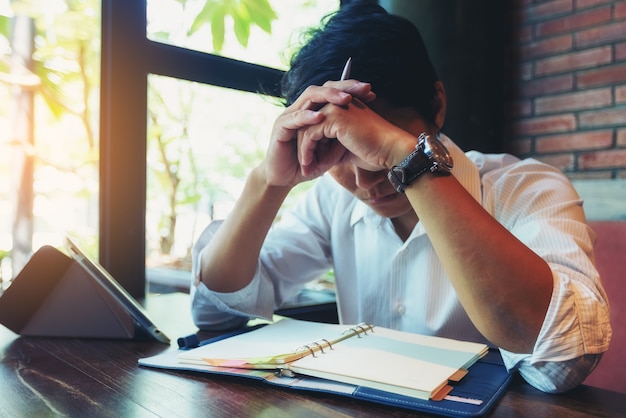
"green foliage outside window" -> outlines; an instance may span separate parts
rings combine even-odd
[[[97,255],[98,205],[98,190],[100,31],[100,0],[0,0],[0,156],[0,176],[8,180],[0,184],[0,251],[13,257],[14,271],[18,271],[33,250],[44,244],[61,245],[64,235],[71,234],[93,256]],[[158,219],[148,218],[147,230],[166,237],[159,249],[166,256],[174,246],[176,223],[181,214],[197,209],[204,199],[215,201],[221,197],[234,198],[232,184],[262,159],[269,131],[260,132],[262,124],[271,124],[272,113],[259,113],[257,121],[241,121],[249,125],[233,127],[223,152],[231,159],[221,158],[215,163],[213,172],[207,170],[207,162],[198,159],[197,145],[192,134],[194,123],[186,118],[194,112],[194,94],[176,86],[178,103],[168,101],[163,80],[150,81],[148,118],[149,178],[148,204],[152,198],[160,210]],[[234,49],[239,49],[237,59],[255,62],[265,55],[254,42],[261,36],[279,39],[286,51],[292,47],[292,41],[278,23],[294,20],[290,13],[310,20],[301,25],[316,24],[320,17],[338,6],[337,0],[148,0],[148,12],[165,7],[176,8],[186,20],[181,30],[148,30],[151,40],[175,44],[181,39],[205,46],[203,52],[227,55]],[[215,102],[220,94],[214,87],[208,95]],[[266,98],[258,106],[272,107],[273,103]],[[190,233],[183,246],[188,248],[194,237]],[[224,177],[216,179],[215,171],[228,178],[228,184],[224,186]],[[284,56],[262,65],[278,63]],[[212,135],[205,135],[210,147]]]

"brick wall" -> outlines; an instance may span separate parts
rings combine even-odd
[[[514,22],[512,26],[513,37],[510,61],[515,66],[509,86],[515,86],[510,92],[507,126],[510,152],[523,157],[531,156],[561,168],[571,179],[626,179],[626,1],[590,0],[513,0]]]

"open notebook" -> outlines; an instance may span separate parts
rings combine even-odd
[[[299,374],[367,387],[392,393],[424,399],[440,400],[451,391],[450,381],[459,381],[476,361],[487,353],[488,347],[483,344],[420,335],[362,324],[351,326],[284,319],[261,328],[180,353],[177,360],[182,363],[228,368],[275,370],[284,375]]]
[[[339,346],[355,343],[366,343],[375,344],[361,351],[362,358],[348,356],[348,364],[378,376],[375,371],[387,365],[387,346],[373,343],[373,336],[385,340],[387,333],[382,328],[356,327],[351,332],[343,333],[346,327],[342,325],[317,324],[292,320],[283,320],[271,325],[259,325],[200,342],[201,347],[189,350],[182,347],[196,347],[198,343],[196,335],[180,338],[178,342],[181,349],[171,349],[154,356],[139,359],[139,365],[159,369],[201,373],[213,376],[235,376],[269,384],[280,388],[329,393],[369,402],[383,404],[414,411],[426,412],[439,415],[461,417],[475,417],[485,415],[493,408],[512,380],[512,375],[505,368],[498,350],[490,349],[486,355],[469,367],[467,374],[458,382],[449,382],[453,390],[441,400],[425,399],[425,392],[422,397],[402,395],[373,387],[372,383],[362,377],[350,383],[340,382],[336,368],[325,378],[293,372],[294,361],[286,361],[296,352],[301,368],[306,361],[311,362],[322,359],[329,359],[331,355],[339,353]],[[420,350],[439,362],[442,357],[450,358],[449,344],[456,346],[463,342],[417,336],[418,341],[431,341],[423,344],[416,343],[411,337],[407,344],[401,338],[399,346],[418,346]],[[403,367],[401,373],[415,376],[420,370],[412,367]],[[472,351],[476,357],[482,355],[484,347],[480,343]],[[325,335],[332,348],[324,341],[318,341],[318,335]],[[338,334],[340,341],[334,343],[327,337]],[[432,341],[443,343],[448,349],[439,349]],[[375,358],[368,349],[377,350]],[[216,351],[208,350],[209,345],[216,347]],[[396,339],[390,338],[392,345],[396,345]],[[313,341],[302,346],[301,341]],[[257,368],[267,364],[267,369]],[[237,367],[226,366],[226,362],[230,364]],[[392,381],[397,385],[398,379]]]

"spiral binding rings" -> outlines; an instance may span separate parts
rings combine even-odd
[[[325,355],[324,347],[324,343],[331,351],[333,349],[332,344],[328,340],[324,339],[319,339],[321,340],[314,341],[308,344],[298,347],[295,351],[297,352],[309,350],[313,357],[316,357],[316,352],[318,351]]]
[[[348,332],[354,332],[357,336],[357,338],[361,338],[361,336],[360,331],[361,333],[362,331],[363,335],[367,335],[367,331],[370,330],[373,334],[373,326],[365,323],[361,323],[359,324],[346,330],[342,333],[344,334]]]
[[[318,352],[325,354],[324,348],[328,348],[333,351],[333,347],[330,341],[326,339],[320,339],[301,346],[296,349],[295,352],[309,351],[312,357],[317,357],[316,354]],[[345,330],[342,334],[353,333],[345,338],[349,338],[350,336],[355,335],[359,338],[362,338],[361,334],[366,335],[368,331],[374,333],[374,326],[364,323],[359,324]]]
[[[309,350],[312,356],[315,357],[316,357],[314,349],[309,345],[311,344],[307,344],[297,348],[295,351],[297,354],[297,352]]]
[[[319,342],[315,341],[311,343],[311,345],[319,347],[319,351],[320,350],[322,354],[324,354],[324,350],[322,345]]]
[[[321,339],[318,341],[322,341],[326,343],[330,349],[331,350],[333,350],[332,344],[326,339]]]

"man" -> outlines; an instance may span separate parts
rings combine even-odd
[[[446,90],[436,76],[419,32],[412,24],[373,5],[347,6],[324,22],[292,60],[291,68],[284,78],[283,91],[288,107],[275,123],[265,161],[252,171],[235,209],[222,224],[209,226],[194,248],[193,315],[200,328],[227,328],[241,325],[252,317],[270,318],[274,310],[297,293],[304,284],[334,268],[339,316],[343,323],[361,322],[419,333],[483,342],[499,347],[508,368],[517,370],[533,386],[552,393],[567,390],[579,384],[594,368],[609,342],[611,333],[606,296],[593,263],[593,242],[578,195],[560,171],[531,159],[522,161],[508,155],[465,154],[441,132],[446,114]],[[282,202],[296,184],[319,177],[318,181],[301,203],[272,227]],[[351,80],[336,81],[347,57],[353,60]]]

